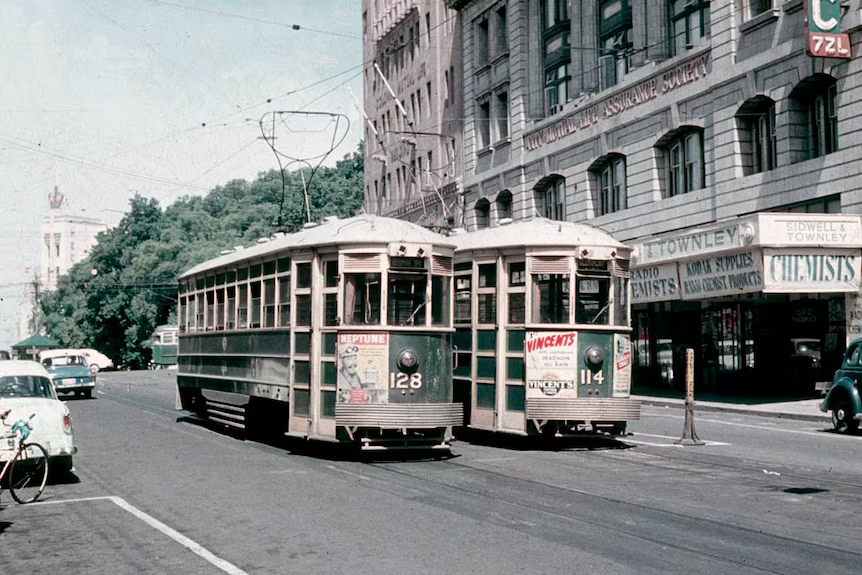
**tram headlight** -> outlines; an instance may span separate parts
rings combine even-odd
[[[602,348],[595,346],[589,346],[584,354],[584,363],[593,371],[598,371],[602,367],[604,360],[604,351]]]
[[[419,360],[418,354],[413,350],[409,348],[402,349],[398,356],[397,363],[400,370],[406,372],[413,371],[418,366]]]

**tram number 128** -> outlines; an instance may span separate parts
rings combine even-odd
[[[422,378],[422,374],[417,372],[410,374],[402,372],[390,374],[390,388],[395,389],[417,389],[421,388],[423,383]]]

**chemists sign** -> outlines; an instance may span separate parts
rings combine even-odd
[[[763,291],[763,271],[760,251],[753,250],[715,257],[708,257],[679,263],[679,276],[683,299],[699,299]]]
[[[818,57],[850,59],[850,50],[849,35],[840,33],[841,11],[840,0],[805,0],[805,24],[806,52],[811,56]]]
[[[862,269],[859,250],[785,249],[780,250],[764,249],[764,292],[799,293],[858,292],[860,288],[860,269]]]

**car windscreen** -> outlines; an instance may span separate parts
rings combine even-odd
[[[85,359],[81,356],[60,356],[47,359],[42,363],[48,367],[71,366],[81,366],[86,365]]]
[[[51,398],[55,397],[50,380],[42,376],[28,375],[10,375],[8,376],[0,376],[0,397],[38,397]]]

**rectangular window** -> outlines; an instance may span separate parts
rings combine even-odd
[[[495,55],[499,55],[508,52],[508,43],[507,16],[506,7],[502,6],[495,11]]]
[[[701,138],[700,133],[693,133],[685,137],[685,160],[686,192],[703,188],[703,172]]]
[[[477,67],[481,68],[487,65],[489,61],[489,23],[487,19],[483,19],[476,23],[476,32],[475,36],[476,42],[476,63]]]
[[[448,326],[450,319],[449,298],[450,278],[447,276],[442,276],[434,275],[432,279],[431,304],[432,325],[437,326]]]
[[[239,297],[238,320],[238,329],[244,329],[248,328],[249,309],[248,308],[248,291],[247,284],[240,284],[238,287]]]
[[[483,102],[477,102],[477,116],[476,120],[478,136],[479,148],[485,148],[491,145],[490,126],[490,101],[485,101]]]
[[[609,301],[610,278],[583,277],[579,276],[577,281],[576,302],[576,323],[583,324],[606,325],[610,324]]]
[[[569,312],[570,308],[569,297],[570,274],[532,274],[532,281],[533,289],[532,296],[533,300],[531,318],[532,323],[569,323]]]
[[[344,303],[345,325],[380,325],[381,273],[363,273],[361,274],[345,274]]]
[[[670,167],[669,174],[669,196],[672,197],[684,193],[682,185],[682,145],[676,142],[669,150]]]
[[[311,326],[312,318],[312,313],[311,298],[310,294],[305,294],[299,295],[296,295],[296,325],[299,326],[306,327]]]
[[[427,103],[426,110],[426,118],[431,118],[432,114],[433,103],[432,94],[432,84],[430,80],[426,84],[426,99]]]
[[[472,307],[472,293],[471,289],[472,279],[470,275],[459,275],[455,277],[455,297],[454,320],[456,324],[468,324],[472,323],[472,317],[471,313]]]
[[[291,284],[289,275],[278,277],[279,295],[279,311],[278,326],[290,326],[290,286]]]
[[[236,286],[229,286],[226,288],[227,306],[227,329],[232,330],[236,328]]]
[[[508,97],[507,92],[501,92],[496,95],[496,137],[498,141],[507,140],[509,136],[509,116]]]
[[[427,278],[426,274],[390,273],[389,277],[388,318],[389,325],[403,326],[408,325],[425,325],[425,311]]]
[[[250,317],[251,319],[250,328],[261,328],[261,281],[255,281],[250,283],[251,293]]]
[[[275,327],[275,319],[276,307],[275,303],[276,299],[275,288],[275,279],[266,279],[264,282],[264,320],[263,327]]]

